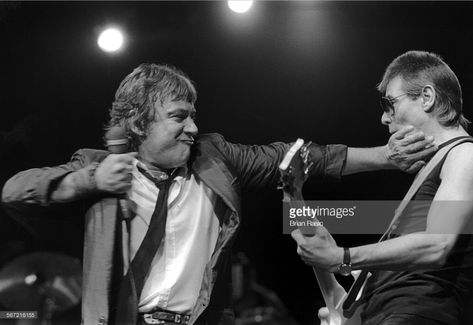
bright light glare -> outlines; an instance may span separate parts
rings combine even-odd
[[[236,1],[227,1],[228,7],[233,11],[239,13],[244,13],[248,11],[252,6],[254,1],[234,0]]]
[[[114,52],[118,50],[122,47],[124,38],[123,39],[123,35],[121,31],[115,28],[109,28],[105,30],[100,34],[100,35],[97,42],[99,46],[103,51],[110,52]]]

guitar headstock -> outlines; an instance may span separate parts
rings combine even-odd
[[[298,139],[291,147],[286,154],[279,166],[280,172],[281,172],[280,181],[278,188],[283,190],[285,200],[302,200],[302,188],[304,183],[308,177],[308,175],[313,163],[311,160],[310,153],[308,149],[310,142],[304,144],[304,140]]]

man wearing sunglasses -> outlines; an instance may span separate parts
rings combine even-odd
[[[306,264],[319,267],[334,273],[349,275],[351,269],[372,271],[372,275],[368,280],[363,298],[365,303],[361,312],[362,325],[398,325],[403,324],[428,325],[448,325],[471,324],[464,313],[471,307],[473,283],[473,240],[470,227],[465,226],[471,221],[473,213],[473,141],[466,131],[469,121],[463,116],[461,87],[455,74],[438,55],[419,51],[410,51],[396,58],[387,68],[378,89],[383,95],[380,102],[383,110],[381,121],[393,133],[410,124],[424,132],[426,136],[434,136],[439,149],[446,147],[446,153],[432,169],[418,189],[414,188],[413,206],[406,208],[400,218],[395,231],[384,240],[374,244],[348,248],[339,247],[325,228],[317,227],[317,235],[308,238],[297,230],[292,234],[298,245],[298,253]],[[328,310],[324,308],[318,312],[323,323],[328,324]],[[429,202],[425,209],[414,209],[421,200]]]

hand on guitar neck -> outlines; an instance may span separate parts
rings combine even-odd
[[[291,234],[292,238],[297,242],[297,253],[306,264],[335,274],[338,270],[338,267],[342,264],[344,252],[342,248],[337,246],[337,245],[331,234],[327,230],[327,229],[321,226],[313,227],[316,234],[308,236],[303,234],[300,229],[294,230]]]

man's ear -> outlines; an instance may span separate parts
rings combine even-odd
[[[427,85],[423,87],[421,94],[421,98],[423,110],[426,112],[431,112],[433,108],[435,102],[436,94],[434,87],[430,85]]]

